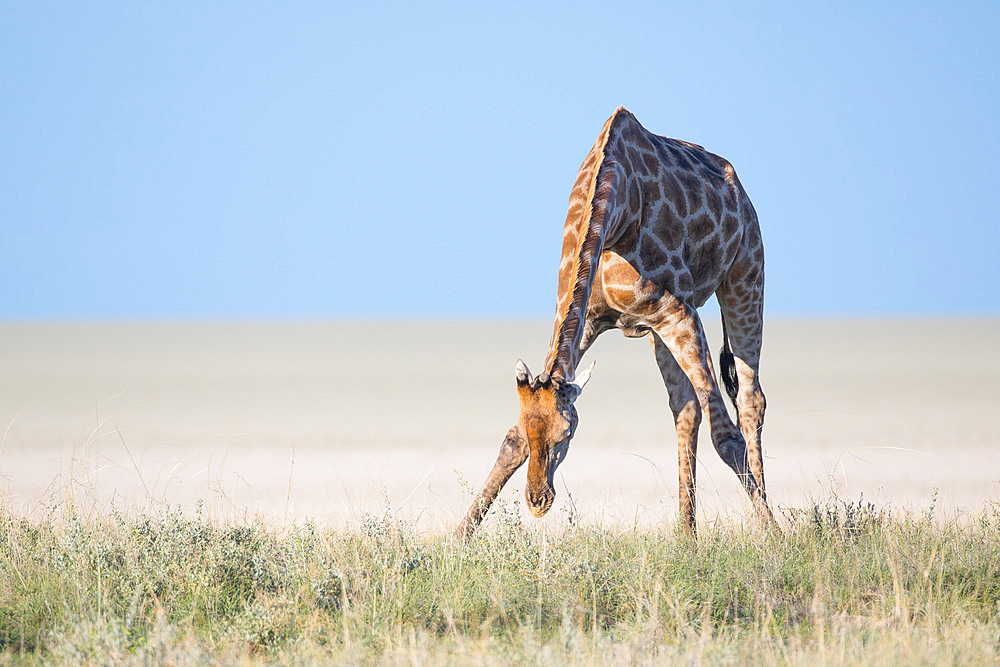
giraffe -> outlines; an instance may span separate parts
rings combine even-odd
[[[629,338],[649,337],[668,394],[678,439],[680,517],[686,530],[695,531],[695,474],[698,431],[702,418],[707,418],[714,448],[742,482],[761,523],[775,522],[766,498],[760,437],[766,403],[758,375],[763,319],[763,249],[757,216],[730,163],[695,144],[653,135],[629,111],[620,106],[606,123],[580,169],[571,192],[564,230],[554,326],[542,373],[534,377],[522,360],[517,360],[514,376],[522,414],[503,439],[496,463],[455,534],[461,539],[468,539],[510,476],[528,460],[525,496],[528,509],[536,518],[544,515],[554,502],[553,474],[566,455],[579,419],[573,404],[590,377],[593,365],[576,374],[581,357],[602,332],[616,327]],[[705,334],[697,310],[714,292],[722,313],[724,342],[720,357],[721,378],[736,408],[738,426],[731,420],[715,378]]]

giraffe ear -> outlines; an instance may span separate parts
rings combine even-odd
[[[593,370],[596,364],[596,360],[585,369],[577,375],[572,383],[577,388],[577,392],[581,391],[590,379]]]
[[[531,374],[525,363],[521,359],[517,359],[515,366],[515,372],[517,384],[520,386],[527,386],[531,381]]]

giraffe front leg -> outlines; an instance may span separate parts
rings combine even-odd
[[[464,518],[454,533],[456,538],[463,541],[468,541],[486,513],[503,487],[516,470],[527,460],[529,452],[527,445],[518,433],[517,427],[513,426],[508,432],[502,444],[495,464],[481,490],[470,506]]]
[[[654,334],[649,334],[654,348],[656,360],[668,393],[670,406],[674,416],[678,447],[678,488],[679,516],[683,526],[694,535],[696,528],[696,462],[698,429],[701,421],[701,409],[693,386],[664,343]]]

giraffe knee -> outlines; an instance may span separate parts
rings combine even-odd
[[[747,450],[746,443],[742,436],[736,432],[719,438],[713,438],[713,443],[718,454],[725,463],[738,474],[743,474],[747,466]]]
[[[696,387],[695,390],[697,401],[702,408],[707,409],[709,405],[713,393],[710,385],[705,384],[705,385]]]
[[[736,405],[739,414],[754,421],[758,421],[762,420],[766,407],[766,398],[763,392],[757,387],[740,392]]]
[[[702,415],[702,410],[697,400],[693,398],[678,406],[672,406],[675,416],[675,423],[678,431],[691,432],[696,432],[700,426]]]

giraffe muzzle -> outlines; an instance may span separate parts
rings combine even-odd
[[[525,490],[526,503],[529,511],[535,518],[541,518],[550,510],[554,501],[555,493],[549,488],[544,488],[537,492],[533,492],[530,488]]]
[[[528,510],[534,517],[539,518],[545,515],[549,510],[554,502],[555,494],[553,486],[553,475],[555,467],[554,463],[549,460],[548,451],[544,454],[534,457],[529,461],[525,498]]]

